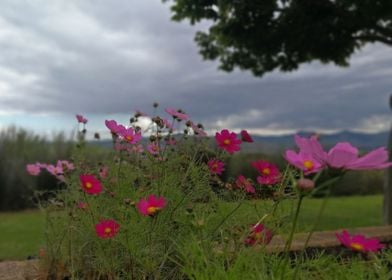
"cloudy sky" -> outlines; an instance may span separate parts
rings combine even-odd
[[[75,128],[75,113],[82,113],[88,118],[90,131],[104,130],[103,120],[111,118],[125,123],[136,109],[151,112],[153,102],[158,101],[162,107],[175,107],[184,109],[196,121],[202,122],[211,130],[225,128],[237,129],[245,128],[255,133],[273,134],[286,133],[298,130],[333,131],[346,129],[368,132],[386,131],[390,126],[389,96],[392,92],[392,49],[379,44],[369,45],[353,56],[349,69],[315,63],[301,66],[298,71],[289,73],[274,72],[258,79],[246,72],[228,73],[217,71],[217,62],[203,61],[193,40],[195,31],[207,26],[190,26],[187,22],[179,23],[170,21],[170,3],[163,4],[160,0],[52,0],[3,0],[0,13],[0,128],[13,124],[44,133]]]

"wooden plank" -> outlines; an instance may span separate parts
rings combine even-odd
[[[320,249],[332,247],[336,247],[340,246],[340,242],[336,239],[336,232],[340,232],[344,229],[318,232],[314,232],[306,248],[320,248]],[[356,228],[348,230],[350,234],[362,234],[367,237],[371,237],[378,238],[382,242],[392,242],[392,224],[387,226]],[[273,238],[268,246],[266,246],[267,251],[272,252],[280,252],[284,250],[286,240],[286,236],[278,235],[273,237]],[[303,250],[306,240],[308,236],[308,233],[300,233],[295,235],[290,251],[298,251]]]

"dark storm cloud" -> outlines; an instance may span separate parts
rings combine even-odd
[[[370,45],[353,57],[351,67],[343,69],[314,63],[304,66],[294,73],[271,73],[261,79],[252,77],[249,73],[236,72],[229,74],[216,71],[216,64],[212,62],[203,62],[193,41],[194,31],[206,28],[206,24],[192,28],[186,23],[175,23],[170,21],[169,5],[156,1],[64,1],[37,1],[33,2],[11,0],[3,1],[0,18],[0,113],[22,112],[26,114],[60,112],[67,114],[77,112],[92,114],[128,113],[137,108],[145,108],[157,100],[163,105],[183,108],[197,120],[207,123],[210,128],[224,127],[275,130],[302,129],[346,129],[379,130],[389,126],[388,96],[392,91],[392,56],[389,48],[379,45]]]

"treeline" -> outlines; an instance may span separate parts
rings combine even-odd
[[[0,210],[16,210],[34,207],[36,206],[33,197],[35,191],[46,189],[56,189],[58,185],[58,180],[48,173],[44,172],[39,176],[35,177],[30,176],[26,170],[26,164],[38,162],[47,163],[55,163],[59,159],[65,159],[70,158],[73,147],[72,141],[65,136],[64,133],[59,133],[53,136],[50,141],[43,137],[35,134],[24,129],[14,127],[10,127],[0,133]]]
[[[77,146],[71,136],[66,137],[64,133],[59,133],[55,135],[49,140],[26,130],[14,127],[10,127],[0,133],[0,211],[6,211],[17,210],[36,207],[37,203],[34,198],[34,194],[38,191],[51,190],[55,190],[60,186],[60,182],[50,174],[44,171],[38,177],[30,176],[26,171],[26,164],[38,162],[44,163],[55,164],[59,159],[64,160],[72,160],[72,154],[76,152]],[[382,193],[384,171],[361,172],[349,172],[344,177],[332,190],[332,195],[360,195]],[[231,177],[235,177],[241,174],[247,177],[256,178],[257,174],[250,164],[251,162],[259,159],[270,160],[284,168],[285,163],[281,155],[268,156],[260,154],[244,154],[233,155],[226,164],[226,170],[223,175],[225,179]],[[101,159],[105,156],[112,150],[98,145],[91,145],[89,151],[84,155],[89,155],[89,160],[93,161]]]

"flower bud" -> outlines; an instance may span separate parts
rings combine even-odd
[[[306,192],[310,191],[314,189],[315,185],[314,181],[313,181],[309,179],[304,178],[297,181],[297,187],[299,190],[306,191]]]

